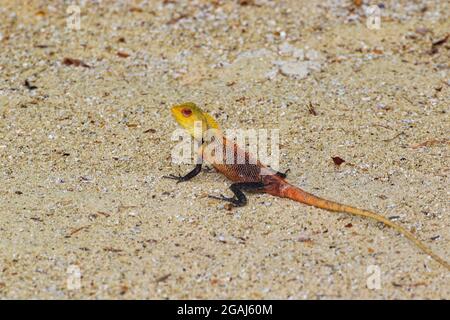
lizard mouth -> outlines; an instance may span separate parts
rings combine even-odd
[[[179,118],[180,114],[181,111],[179,106],[175,105],[176,106],[172,106],[171,109],[172,116],[178,121],[176,122],[179,122]]]

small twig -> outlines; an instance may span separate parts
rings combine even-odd
[[[84,229],[86,229],[90,227],[90,225],[86,226],[83,226],[73,230],[67,235],[66,234],[65,238],[69,238],[74,235],[80,231]]]
[[[87,68],[91,68],[91,66],[87,64],[83,61],[79,59],[71,58],[66,57],[66,58],[63,59],[63,64],[69,66],[77,66],[75,67],[81,66]]]
[[[393,140],[394,140],[400,136],[404,134],[404,132],[401,132],[397,134],[391,138],[385,139],[381,141],[385,142],[389,142]]]
[[[431,54],[434,54],[438,52],[438,47],[442,45],[449,39],[450,35],[448,34],[443,38],[433,42],[431,48]]]
[[[155,282],[160,283],[158,282],[162,282],[168,279],[171,275],[171,273],[169,273],[167,274],[162,276],[156,279]]]
[[[119,213],[120,213],[128,209],[136,208],[139,206],[130,205],[132,206],[125,206],[121,204],[121,205],[118,206],[117,211]]]
[[[310,114],[316,116],[318,115],[311,101],[309,103],[308,110]]]
[[[110,215],[110,214],[105,212],[99,211],[97,211],[97,214],[104,215],[102,216],[109,217]]]
[[[444,139],[440,140],[436,139],[430,139],[432,140],[428,140],[421,143],[417,144],[411,146],[412,149],[416,149],[422,147],[429,147],[438,144],[450,144],[450,140],[448,139]]]
[[[396,287],[413,287],[424,286],[428,284],[424,282],[420,282],[409,284],[405,284],[394,282],[392,282],[392,285]]]
[[[122,249],[118,249],[111,247],[106,247],[102,249],[104,250],[104,251],[116,253],[124,251]]]
[[[183,19],[188,17],[188,15],[186,14],[182,14],[177,17],[174,17],[167,22],[168,25],[174,24]]]

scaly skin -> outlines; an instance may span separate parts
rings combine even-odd
[[[274,196],[282,197],[333,212],[341,212],[370,218],[392,228],[406,237],[425,253],[450,271],[450,264],[436,254],[405,228],[378,214],[368,211],[320,198],[288,183],[285,179],[286,175],[271,169],[257,161],[248,153],[235,144],[228,141],[222,134],[216,121],[209,114],[205,113],[193,103],[185,103],[171,107],[171,111],[176,121],[198,141],[202,143],[198,156],[211,164],[229,179],[234,182],[230,187],[235,196],[230,198],[223,196],[219,197],[213,196],[209,197],[230,202],[236,206],[243,206],[248,202],[243,191],[252,191],[268,193]],[[201,170],[201,162],[190,172],[184,176],[169,175],[165,177],[177,180],[177,182],[187,181],[196,176]],[[195,124],[199,124],[202,130],[198,134],[194,129]],[[213,129],[213,134],[209,135],[204,133],[209,129]],[[215,149],[224,151],[216,153],[210,151]],[[227,152],[228,147],[231,151]]]

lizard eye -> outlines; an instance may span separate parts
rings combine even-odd
[[[185,108],[181,110],[181,114],[182,113],[184,117],[188,117],[191,116],[192,112],[192,110],[187,108]]]

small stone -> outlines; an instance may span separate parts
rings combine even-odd
[[[291,55],[295,49],[296,48],[286,42],[282,44],[281,44],[278,49],[279,49],[279,54],[282,55]]]
[[[298,79],[302,79],[306,78],[309,73],[308,67],[308,63],[304,62],[285,62],[280,65],[280,71],[283,75],[293,77]]]
[[[279,50],[278,53],[283,56],[291,56],[300,60],[303,60],[304,58],[304,50],[295,47],[286,42],[282,44],[281,44],[278,49]]]
[[[339,96],[342,96],[346,94],[346,90],[343,88],[339,88],[336,90],[336,94]]]
[[[318,51],[314,50],[308,50],[305,55],[308,60],[319,60],[320,58],[320,53]]]
[[[295,48],[292,54],[293,57],[299,59],[299,60],[303,60],[305,57],[304,50],[302,49]]]
[[[308,69],[314,71],[320,71],[321,69],[321,64],[319,62],[315,61],[308,61]]]
[[[429,29],[425,27],[420,27],[416,28],[415,32],[421,35],[424,35],[429,32]]]
[[[267,34],[266,37],[266,41],[270,43],[273,43],[274,41],[274,35],[272,34]]]
[[[271,53],[268,49],[262,48],[260,49],[259,49],[247,51],[242,52],[237,56],[236,61],[238,61],[242,59],[250,58],[250,59],[266,57],[271,55]]]
[[[265,74],[265,78],[271,80],[275,79],[275,78],[278,73],[278,69],[276,68],[271,70]]]

